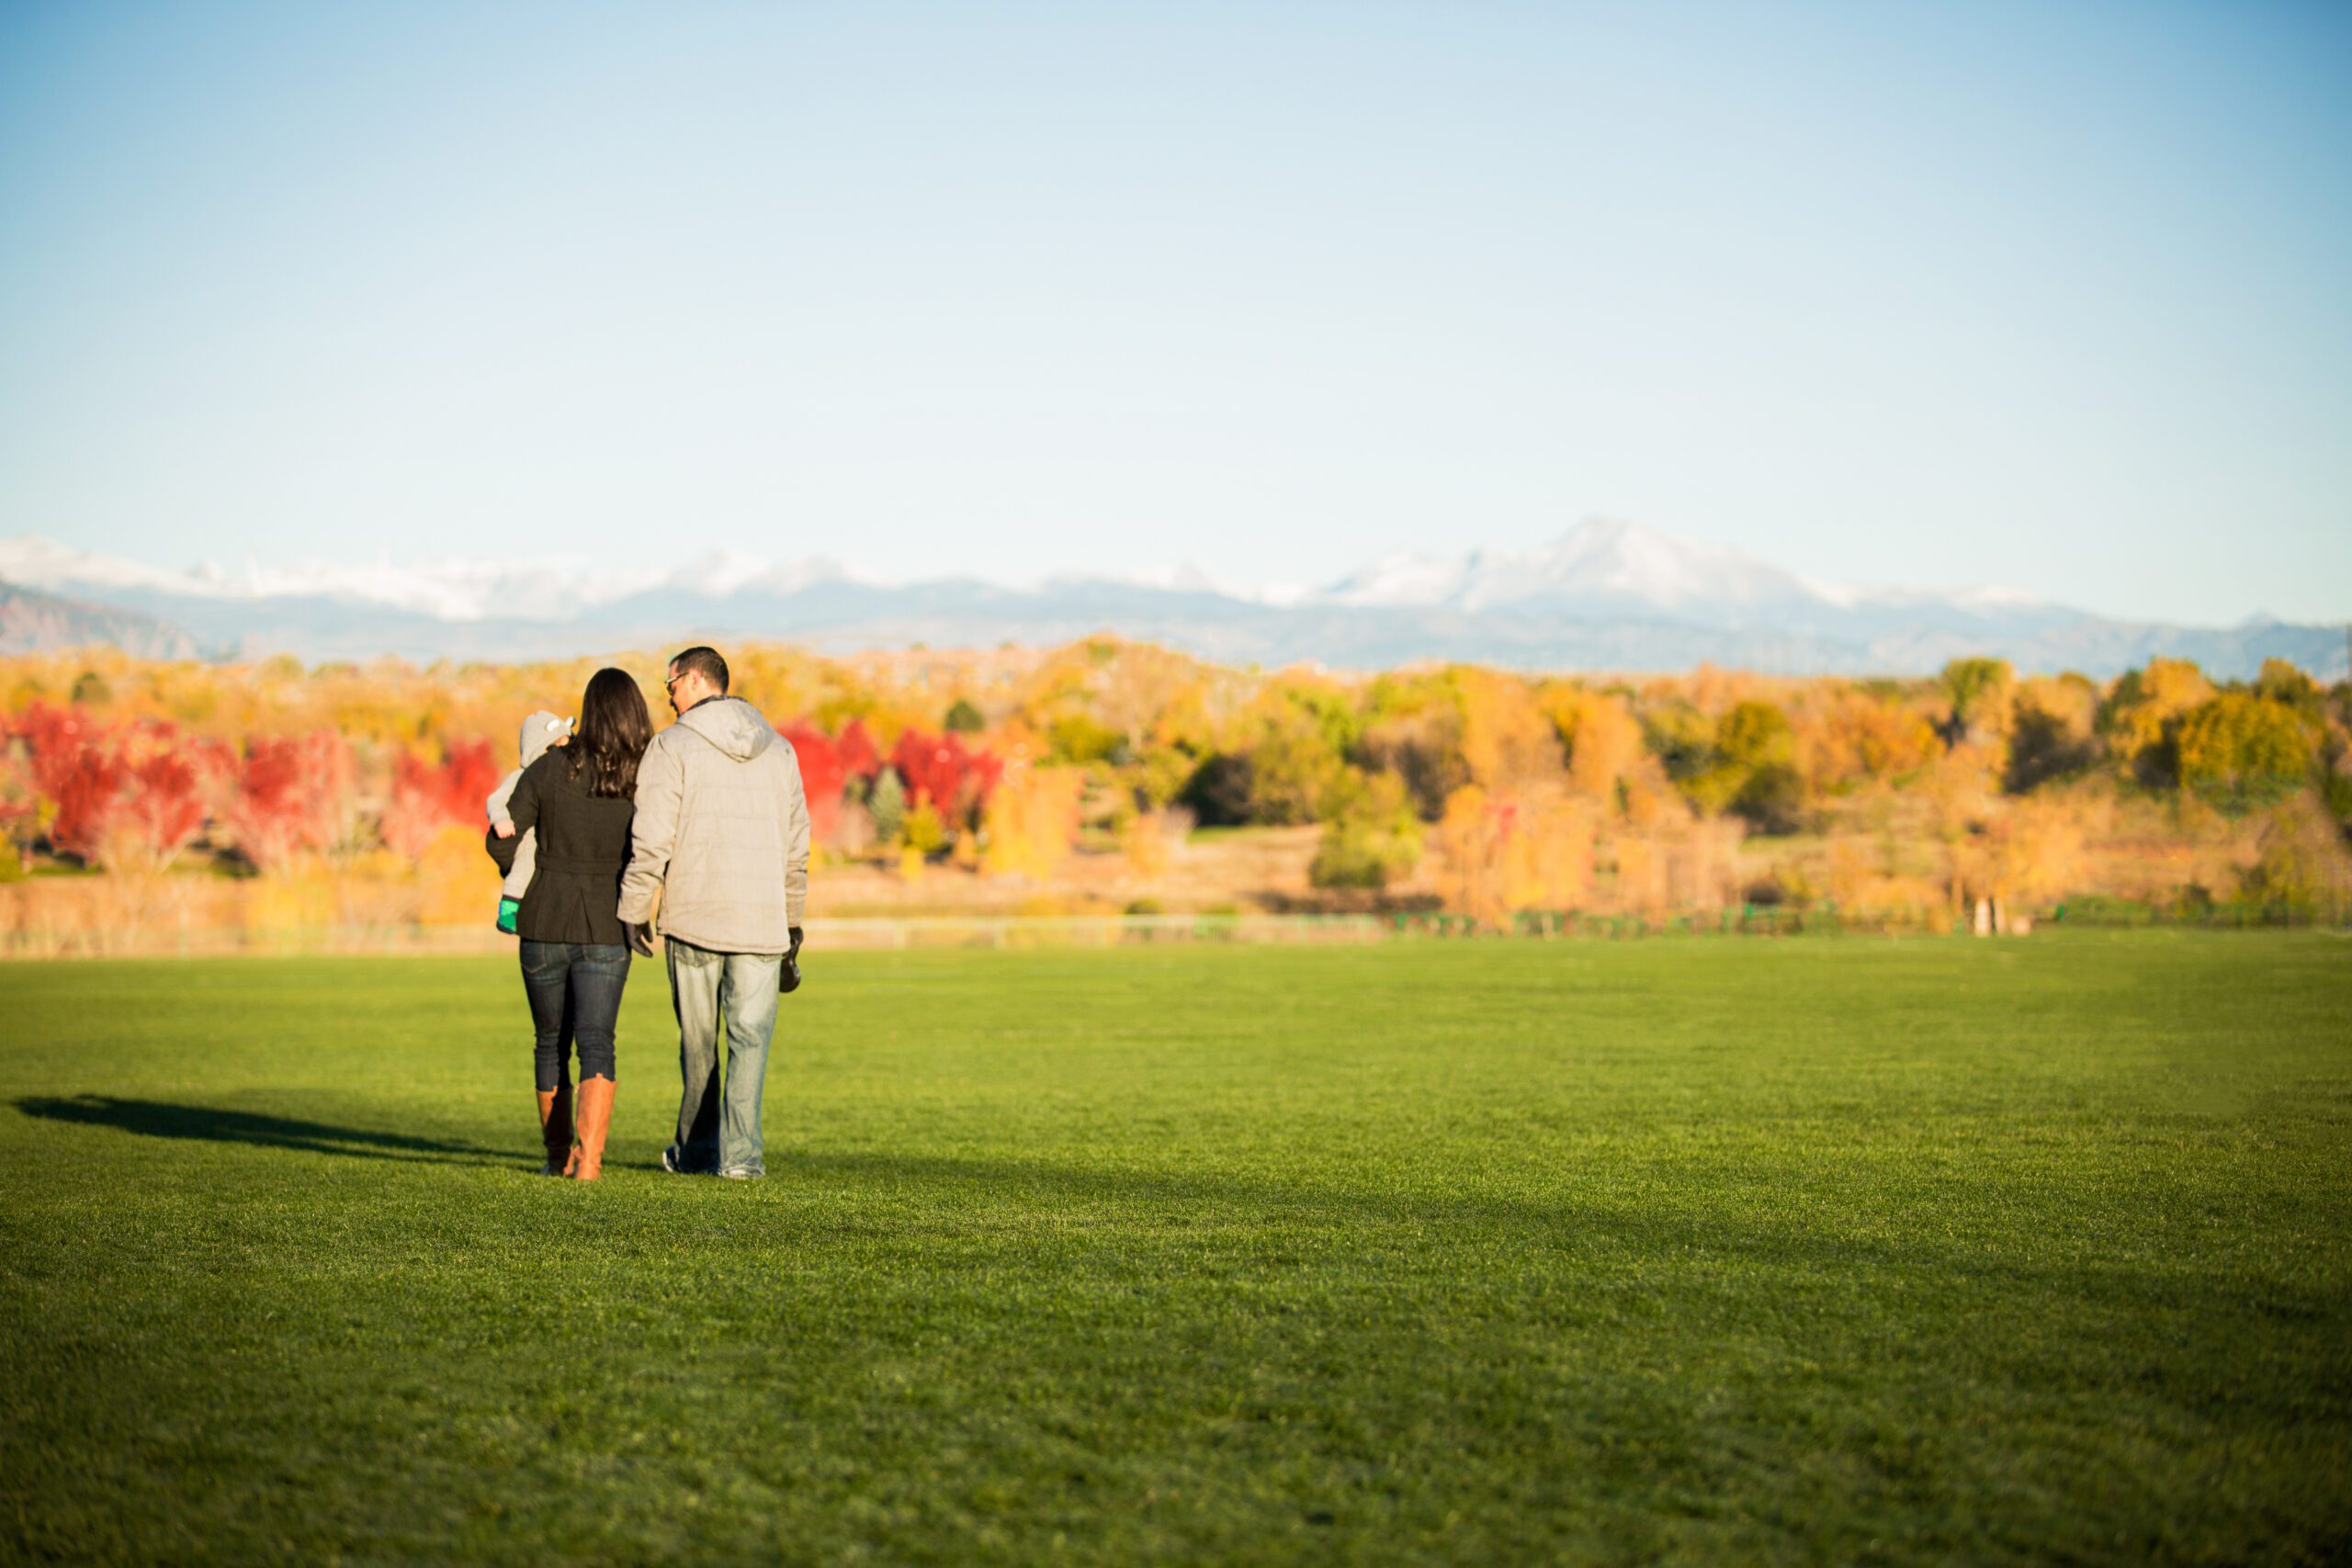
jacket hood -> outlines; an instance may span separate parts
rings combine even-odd
[[[732,760],[744,762],[757,757],[779,740],[775,731],[755,707],[741,697],[722,696],[705,700],[680,716],[678,723],[702,737]]]
[[[536,710],[526,717],[521,729],[519,748],[521,765],[526,769],[549,749],[557,738],[569,735],[572,722],[547,710]]]

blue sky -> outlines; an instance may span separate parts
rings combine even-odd
[[[0,536],[32,534],[166,564],[452,554],[681,561],[719,545],[776,558],[821,554],[898,577],[970,572],[1008,580],[1185,561],[1238,581],[1316,582],[1389,550],[1533,545],[1595,513],[1629,518],[1828,579],[1939,587],[1997,581],[2109,613],[2210,622],[2352,615],[2352,16],[2345,6],[0,6]]]

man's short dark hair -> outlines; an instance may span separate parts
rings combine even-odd
[[[722,656],[707,646],[695,646],[675,655],[670,662],[673,671],[682,676],[689,672],[698,673],[710,682],[718,694],[724,694],[729,691],[729,676],[728,666]]]

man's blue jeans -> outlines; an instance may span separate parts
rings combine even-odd
[[[664,949],[679,1031],[683,1092],[673,1156],[678,1169],[764,1175],[762,1100],[766,1061],[778,1006],[782,954],[713,953],[669,937]],[[728,1045],[722,1094],[718,1035],[723,1017]]]

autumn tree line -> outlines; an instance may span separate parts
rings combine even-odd
[[[2018,911],[2109,904],[2177,912],[2238,905],[2342,919],[2352,898],[2352,685],[2324,686],[2275,660],[2253,682],[2213,681],[2187,662],[2158,659],[2115,680],[2018,676],[2000,660],[1957,660],[1930,680],[1788,679],[1708,669],[1668,678],[1541,677],[1455,664],[1363,676],[1221,667],[1152,646],[1098,637],[1053,650],[903,651],[831,659],[781,647],[731,649],[737,689],[795,742],[822,863],[1050,882],[1076,857],[1114,855],[1144,885],[1203,829],[1283,829],[1314,840],[1306,881],[1334,904],[1430,903],[1494,925],[1527,910],[1702,911],[1759,902],[1942,921],[1986,901]],[[492,882],[479,848],[485,797],[514,761],[516,725],[534,707],[569,711],[594,662],[464,665],[153,662],[97,652],[0,660],[0,881],[100,875],[135,912],[205,878],[257,882],[247,919],[477,921]],[[660,654],[621,660],[658,700]]]

